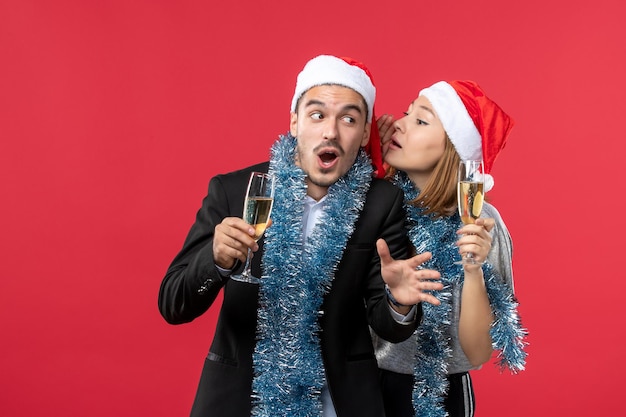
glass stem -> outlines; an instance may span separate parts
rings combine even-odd
[[[243,271],[242,270],[242,275],[247,277],[251,275],[251,263],[252,253],[251,248],[248,248],[248,250],[246,260]]]
[[[473,264],[472,265],[477,263],[474,258],[474,254],[471,252],[467,252],[465,258],[466,259],[466,263],[471,264]]]

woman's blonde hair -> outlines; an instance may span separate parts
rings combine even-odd
[[[442,156],[434,168],[432,173],[427,183],[421,191],[419,196],[409,203],[416,206],[425,208],[424,214],[432,214],[436,217],[450,216],[457,210],[457,175],[460,158],[454,146],[446,134],[444,151]],[[396,172],[392,168],[389,174],[392,175]]]

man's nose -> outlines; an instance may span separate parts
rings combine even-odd
[[[329,118],[324,128],[323,135],[325,140],[333,140],[337,139],[338,132],[336,124],[336,120]]]

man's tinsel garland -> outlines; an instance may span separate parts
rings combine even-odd
[[[417,331],[418,344],[414,371],[415,383],[413,391],[413,404],[418,417],[443,417],[447,415],[443,405],[443,398],[448,388],[447,375],[447,365],[451,352],[447,332],[450,322],[452,309],[451,300],[451,290],[454,285],[462,285],[464,277],[462,266],[453,263],[461,258],[455,243],[458,238],[456,232],[462,224],[458,213],[448,217],[436,217],[423,214],[424,209],[408,203],[419,195],[419,191],[404,172],[398,171],[392,181],[403,190],[405,195],[405,209],[409,223],[409,237],[417,252],[432,251],[432,258],[422,267],[440,271],[444,290],[434,293],[441,302],[438,307],[427,303],[423,303],[423,319]],[[527,332],[522,328],[517,309],[517,304],[512,290],[498,274],[491,264],[486,263],[482,266],[488,296],[495,319],[490,332],[494,349],[498,351],[498,364],[501,369],[508,368],[513,372],[524,370],[526,357],[524,338]]]
[[[329,188],[322,217],[314,229],[306,245],[302,242],[304,201],[307,189],[304,172],[294,164],[296,153],[296,140],[288,133],[273,144],[269,170],[276,178],[274,202],[272,213],[273,224],[266,232],[262,262],[264,271],[260,284],[256,347],[253,356],[254,367],[253,392],[253,416],[276,417],[280,416],[299,417],[321,416],[321,390],[325,382],[325,376],[319,337],[320,331],[318,320],[324,295],[329,291],[337,267],[362,209],[372,178],[371,161],[364,151],[360,151],[356,162],[348,172]]]

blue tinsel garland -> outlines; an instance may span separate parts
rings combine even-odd
[[[322,415],[321,392],[325,379],[319,336],[320,330],[318,319],[324,295],[329,291],[338,264],[361,211],[372,177],[371,161],[362,149],[353,167],[329,189],[322,217],[310,236],[306,246],[302,242],[302,221],[306,191],[305,174],[294,162],[296,145],[296,139],[288,134],[282,137],[273,145],[270,169],[276,179],[274,204],[272,212],[273,225],[266,231],[264,252],[262,260],[264,272],[260,284],[256,347],[253,356],[254,369],[253,390],[253,416],[268,416],[312,417]]]
[[[419,191],[403,172],[398,171],[393,181],[405,192],[405,208],[409,222],[409,237],[417,252],[432,251],[432,258],[422,267],[440,271],[444,288],[435,294],[441,302],[439,306],[423,303],[423,320],[417,331],[418,344],[414,371],[415,383],[413,393],[413,403],[417,416],[436,417],[443,417],[447,415],[443,405],[443,398],[448,389],[447,374],[447,365],[451,352],[447,333],[452,310],[451,299],[451,289],[453,285],[461,285],[464,278],[462,266],[453,263],[461,258],[455,243],[459,237],[455,233],[462,224],[458,213],[448,217],[436,217],[423,214],[423,209],[408,203],[419,195]],[[488,296],[495,319],[490,332],[494,349],[498,351],[500,368],[508,368],[515,373],[524,369],[526,356],[524,339],[526,332],[522,327],[517,311],[517,305],[512,290],[498,274],[490,264],[486,263],[482,268]]]

